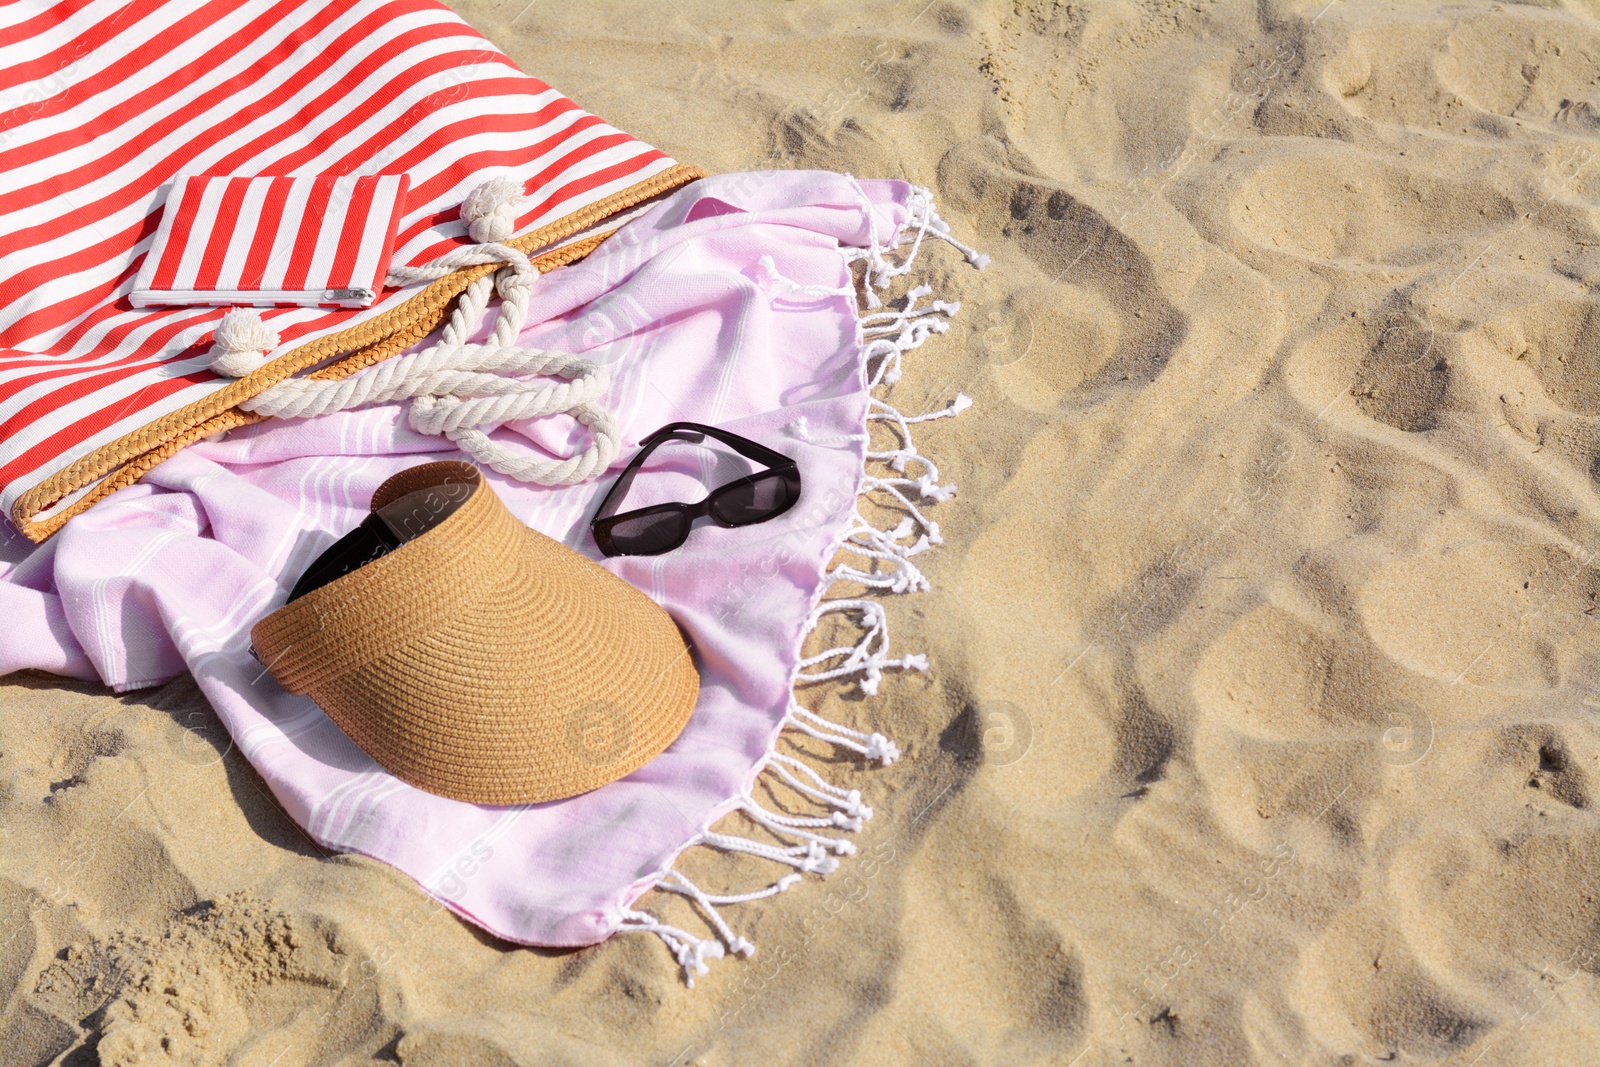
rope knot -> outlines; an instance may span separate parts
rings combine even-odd
[[[460,210],[461,217],[467,223],[470,236],[479,244],[502,243],[514,235],[517,216],[517,207],[524,198],[522,185],[511,177],[501,176],[477,186],[465,199]]]
[[[267,353],[278,346],[280,339],[278,334],[265,323],[254,308],[233,308],[225,313],[214,329],[213,344],[210,354],[212,368],[216,373],[233,378],[241,378],[258,369],[267,362]]]

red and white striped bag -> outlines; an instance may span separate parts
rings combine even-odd
[[[389,265],[409,183],[406,175],[295,176],[181,175],[171,185],[154,239],[129,296],[134,307],[177,305],[281,305],[361,307],[371,305],[382,285]]]
[[[466,283],[466,272],[431,283],[385,288],[364,308],[272,307],[259,312],[279,338],[265,367],[236,380],[213,373],[208,355],[221,308],[136,306],[131,294],[157,236],[164,205],[179,174],[270,176],[407,175],[409,186],[394,238],[393,264],[419,267],[468,242],[458,210],[467,193],[491,177],[511,176],[524,191],[511,244],[544,269],[581,257],[644,201],[702,175],[605,123],[520,69],[436,0],[13,0],[0,3],[0,506],[24,534],[41,541],[87,504],[136,478],[188,442],[255,419],[235,406],[295,372],[340,377],[404,349],[436,327]]]

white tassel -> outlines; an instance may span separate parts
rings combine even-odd
[[[709,961],[722,958],[725,954],[724,944],[714,939],[699,939],[679,928],[661,923],[648,913],[624,908],[619,910],[620,921],[616,928],[620,931],[652,933],[659,937],[672,953],[683,970],[687,987],[693,989],[695,976],[703,976],[709,972]]]
[[[814,738],[858,752],[868,759],[887,766],[900,756],[897,744],[880,733],[867,734],[828,720],[793,701],[784,723]]]
[[[856,675],[861,675],[858,684],[864,694],[875,695],[884,668],[925,671],[928,667],[926,656],[916,655],[895,658],[888,656],[889,642],[887,618],[882,605],[876,601],[857,598],[841,598],[821,602],[813,611],[807,626],[813,629],[824,614],[843,611],[856,613],[865,632],[857,642],[851,645],[836,647],[799,660],[795,676],[797,683],[816,683]],[[809,668],[840,660],[833,666],[814,671]]]
[[[845,176],[858,198],[868,223],[868,247],[846,251],[847,261],[863,261],[867,264],[866,293],[869,309],[883,306],[873,289],[888,288],[894,278],[907,274],[912,267],[925,237],[932,236],[955,247],[976,269],[983,270],[991,259],[956,239],[951,233],[949,227],[935,212],[930,190],[914,185],[907,203],[908,220],[885,242],[880,241],[876,213],[864,190],[852,175]],[[898,249],[907,239],[908,231],[914,231],[910,249],[898,264],[891,263],[885,253]]]
[[[702,891],[685,876],[675,870],[669,870],[665,879],[657,884],[662,888],[691,897],[699,904],[707,919],[717,931],[728,951],[747,958],[755,953],[755,945],[743,937],[735,935],[720,914],[713,899]]]
[[[819,801],[838,807],[848,816],[868,821],[873,815],[873,809],[869,806],[862,804],[860,792],[853,789],[847,790],[829,783],[814,770],[800,760],[774,752],[770,757],[769,764],[782,779],[794,789]],[[790,768],[803,774],[810,779],[812,784],[804,784],[795,777]]]
[[[256,309],[240,307],[228,310],[217,323],[213,335],[213,346],[210,353],[212,369],[218,374],[234,378],[243,378],[266,364],[268,353],[277,347],[280,341],[278,333],[265,323]]]
[[[712,847],[726,851],[746,853],[789,865],[805,873],[813,873],[825,876],[836,871],[840,862],[817,842],[813,841],[801,846],[781,848],[741,836],[707,832],[702,835],[702,842]]]
[[[747,794],[741,802],[741,808],[754,820],[779,836],[789,836],[807,842],[814,842],[837,855],[853,855],[857,851],[854,843],[844,838],[835,838],[817,834],[806,828],[801,820],[769,811]],[[822,825],[835,825],[825,820],[817,820]]]

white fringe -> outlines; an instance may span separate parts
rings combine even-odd
[[[800,759],[773,750],[758,769],[825,810],[815,816],[789,815],[763,807],[749,791],[736,798],[738,811],[784,845],[705,829],[690,843],[764,858],[795,869],[764,888],[738,895],[709,895],[670,866],[655,887],[692,899],[716,936],[702,939],[640,910],[620,909],[618,930],[654,934],[674,953],[690,989],[712,961],[731,953],[749,957],[756,946],[732,930],[717,908],[765,898],[785,891],[809,874],[828,876],[857,848],[850,839],[817,831],[859,832],[874,813],[857,791],[832,784]],[[909,418],[878,396],[870,397],[865,433],[814,437],[801,416],[790,429],[799,438],[817,444],[869,443],[865,461],[887,468],[888,474],[864,473],[860,494],[906,513],[893,529],[877,529],[855,508],[840,548],[859,560],[836,564],[825,577],[825,591],[841,583],[885,595],[929,590],[929,580],[910,559],[942,542],[938,526],[920,508],[952,498],[957,487],[941,483],[937,466],[915,447],[911,426],[960,414],[973,402],[960,393],[945,408]],[[859,596],[820,600],[806,622],[801,643],[831,614],[853,618],[862,633],[856,641],[799,659],[792,680],[797,686],[853,678],[864,695],[875,695],[886,669],[926,671],[930,665],[922,653],[891,657],[887,615],[880,601]],[[865,262],[865,292],[868,309],[884,308],[877,292],[909,272],[926,237],[953,245],[979,270],[989,259],[956,239],[936,213],[928,190],[915,187],[909,201],[910,217],[887,241],[880,241],[876,216],[859,184],[850,177],[869,218],[870,247],[846,251],[847,262]],[[931,335],[946,332],[960,302],[936,300],[919,307],[932,288],[920,284],[909,291],[900,310],[872,310],[860,317],[862,357],[870,388],[893,385],[900,377],[902,354],[921,346]],[[803,706],[792,693],[783,726],[887,766],[900,756],[898,746],[881,732],[864,732],[827,719]],[[769,256],[758,264],[769,287],[796,298],[825,298],[855,293],[822,286],[803,286],[781,275]],[[886,424],[896,439],[895,447],[877,450],[870,447],[872,423]],[[911,247],[897,258],[890,257],[909,241]]]

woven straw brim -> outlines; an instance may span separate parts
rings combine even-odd
[[[698,697],[698,675],[688,646],[672,618],[648,597],[591,560],[521,524],[468,463],[430,463],[385,481],[372,503],[375,510],[418,490],[437,489],[440,509],[465,495],[465,502],[439,524],[391,553],[296,600],[258,623],[252,634],[258,654],[286,690],[308,694],[358,745],[394,776],[433,793],[486,806],[538,802],[573,796],[625,776],[655,757],[682,731]]]

